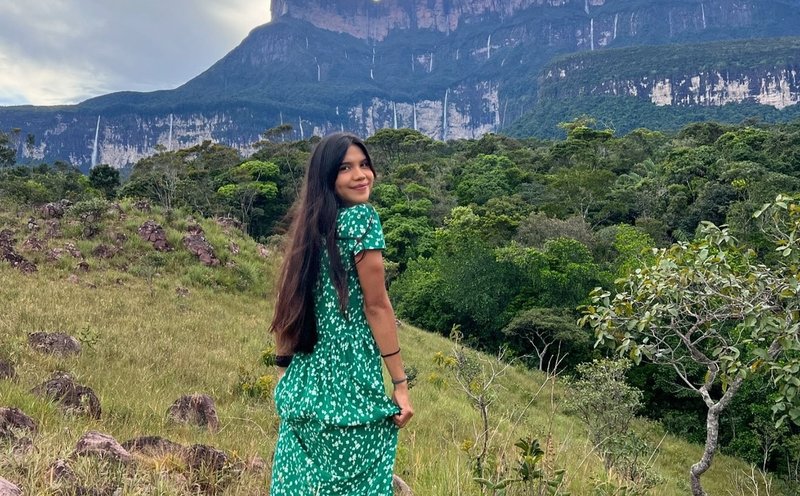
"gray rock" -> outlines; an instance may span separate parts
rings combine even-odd
[[[248,459],[245,465],[245,469],[250,472],[259,473],[263,472],[266,468],[266,462],[258,455],[254,455]]]
[[[49,354],[56,354],[64,356],[68,355],[79,354],[81,350],[81,344],[77,339],[67,334],[58,332],[54,333],[40,332],[35,332],[28,335],[28,343],[34,349],[41,352]]]
[[[80,259],[84,259],[83,255],[74,243],[66,243],[65,245],[65,249],[73,258]]]
[[[188,423],[200,426],[207,426],[211,431],[215,432],[219,430],[219,420],[216,411],[214,401],[210,396],[197,393],[195,394],[182,396],[173,403],[168,411],[168,417],[177,422],[184,423]]]
[[[150,457],[159,456],[166,454],[173,454],[180,457],[184,457],[185,448],[183,445],[158,436],[142,436],[123,442],[122,447],[132,454],[139,454]]]
[[[165,232],[161,226],[152,220],[147,220],[139,227],[138,232],[141,238],[151,243],[156,250],[161,251],[172,251],[173,249],[167,240]]]
[[[16,377],[16,373],[14,365],[11,361],[0,357],[0,379],[13,379]]]
[[[112,258],[118,253],[118,249],[112,246],[107,245],[103,244],[100,244],[92,250],[92,255],[99,258],[108,259]]]
[[[20,488],[14,484],[4,478],[0,477],[0,496],[21,496],[22,492]]]
[[[37,271],[37,266],[16,252],[14,247],[16,242],[14,238],[14,232],[8,229],[0,230],[0,260],[3,260],[9,263],[14,267],[27,274],[32,273]]]
[[[78,384],[67,374],[60,373],[56,373],[51,379],[33,389],[32,392],[37,395],[51,398],[58,402],[59,406],[65,409],[87,415],[95,419],[99,419],[101,415],[101,408],[99,399],[92,389]]]
[[[223,470],[228,462],[228,457],[224,452],[211,446],[199,444],[195,444],[186,449],[186,453],[185,460],[190,470],[199,471],[210,471],[219,472]]]
[[[49,485],[60,482],[73,483],[77,481],[74,471],[71,468],[66,460],[62,459],[58,459],[49,466],[46,474]]]
[[[243,227],[241,221],[232,217],[216,217],[215,222],[223,228],[227,233],[232,229],[236,229],[241,231]]]
[[[40,208],[40,213],[43,218],[48,219],[59,218],[63,217],[65,213],[69,208],[73,204],[69,200],[63,199],[58,202],[50,203],[46,204]]]
[[[40,252],[44,250],[44,246],[43,241],[39,239],[36,235],[32,235],[23,242],[22,249],[29,252]]]
[[[35,434],[37,430],[36,422],[18,408],[12,408],[0,407],[0,439],[10,439],[15,440],[21,437],[22,434]]]
[[[46,221],[46,227],[45,238],[54,238],[61,237],[62,233],[60,227],[60,221],[57,219],[50,219]]]
[[[206,240],[203,229],[197,224],[193,224],[188,227],[188,232],[183,238],[184,246],[193,254],[198,257],[201,262],[208,266],[216,266],[221,264],[220,260],[215,256],[213,246]]]
[[[131,454],[111,436],[95,431],[89,431],[81,437],[77,443],[73,456],[89,456],[126,463],[130,463],[132,460]]]
[[[397,475],[393,475],[393,494],[400,496],[413,496],[413,493],[408,485]]]

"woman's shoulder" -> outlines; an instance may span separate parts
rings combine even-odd
[[[367,203],[363,203],[344,208],[339,209],[337,219],[337,229],[339,236],[347,238],[360,236],[366,231],[370,224],[376,220],[378,216],[373,206]]]

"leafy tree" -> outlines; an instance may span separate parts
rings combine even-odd
[[[493,155],[482,155],[466,163],[461,176],[458,180],[455,191],[461,205],[475,204],[482,205],[492,198],[511,194],[518,184],[527,180],[526,174],[506,157]]]
[[[172,210],[175,206],[180,178],[185,166],[179,152],[163,152],[143,159],[136,164],[128,181],[120,191],[120,196],[137,196],[146,197],[158,202],[168,211]]]
[[[231,203],[235,204],[245,229],[249,231],[254,216],[263,216],[268,208],[269,203],[277,198],[279,190],[275,181],[279,174],[279,169],[274,163],[256,160],[248,160],[229,172],[229,178],[232,182],[219,187],[216,193],[222,198]]]
[[[8,134],[0,132],[0,168],[13,166],[16,161],[16,151]]]
[[[567,238],[557,238],[546,242],[543,250],[523,247],[515,243],[496,249],[495,254],[498,260],[509,263],[520,272],[521,286],[514,305],[514,310],[539,306],[546,307],[574,308],[585,300],[591,289],[604,280],[604,275],[593,259],[592,254],[586,246],[575,240]]]
[[[102,192],[106,199],[110,199],[115,197],[116,191],[120,184],[120,177],[119,170],[112,167],[106,164],[100,164],[91,169],[89,176],[89,181],[94,188]]]
[[[515,349],[526,355],[531,348],[536,357],[535,365],[540,371],[555,375],[566,365],[579,363],[587,358],[584,352],[587,348],[589,337],[588,333],[577,325],[574,312],[569,309],[540,307],[536,307],[519,312],[503,330]],[[577,356],[568,359],[570,354]]]
[[[782,394],[775,402],[774,411],[800,422],[800,408],[790,406],[797,401],[797,388],[792,384],[800,378],[797,305],[797,283],[793,275],[780,268],[771,268],[757,262],[753,252],[742,249],[726,229],[704,222],[701,238],[691,243],[680,243],[659,251],[653,264],[630,275],[616,295],[599,288],[591,293],[592,304],[586,307],[582,321],[595,329],[599,343],[616,343],[618,352],[629,356],[638,363],[644,356],[652,362],[671,365],[684,384],[699,395],[706,405],[707,438],[702,458],[691,467],[691,488],[695,496],[704,495],[700,479],[708,469],[719,446],[719,417],[747,379],[754,374],[768,372],[773,374]],[[697,375],[693,372],[699,365],[705,373]]]
[[[428,148],[434,142],[431,138],[415,130],[406,128],[398,129],[384,128],[377,131],[364,142],[370,149],[374,161],[379,164],[391,167],[392,164],[398,161],[402,161],[407,155],[415,152],[418,153]]]
[[[593,220],[592,214],[598,210],[602,199],[612,187],[616,177],[611,171],[586,167],[573,167],[559,170],[548,176],[550,186],[559,193],[558,205],[549,206],[548,210],[560,216],[575,214],[579,215],[588,221]]]
[[[602,455],[607,470],[615,469],[626,477],[637,482],[641,480],[642,468],[638,458],[646,452],[646,444],[631,430],[631,424],[641,405],[642,392],[628,385],[625,380],[625,373],[631,366],[630,360],[622,359],[616,360],[603,359],[581,364],[576,368],[580,378],[570,383],[568,405],[587,426],[592,443]]]

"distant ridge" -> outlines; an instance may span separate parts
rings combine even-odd
[[[280,124],[291,124],[294,139],[345,129],[364,136],[386,127],[411,127],[437,139],[477,138],[488,132],[508,130],[545,136],[556,129],[518,125],[547,106],[557,115],[557,103],[575,103],[552,95],[567,95],[576,88],[573,80],[559,81],[541,71],[568,54],[598,54],[612,48],[709,42],[734,39],[751,40],[800,35],[800,0],[742,2],[735,0],[477,0],[348,0],[334,3],[326,0],[276,0],[272,2],[273,21],[254,29],[241,44],[203,73],[176,89],[148,93],[120,92],[94,98],[70,107],[0,107],[0,129],[18,128],[23,136],[34,135],[35,145],[18,149],[19,162],[64,160],[88,169],[92,161],[96,124],[100,117],[96,161],[121,167],[153,153],[158,145],[185,148],[209,139],[233,146],[247,154],[262,131]],[[727,74],[725,64],[740,64],[729,58],[723,60],[711,48],[681,62],[721,63],[719,74]],[[756,105],[770,113],[777,102],[766,97],[751,103],[748,95],[732,105]],[[788,100],[779,104],[788,109],[795,100],[790,87]],[[670,74],[672,67],[654,68],[655,73]],[[666,103],[663,87],[659,99],[649,105]],[[613,91],[591,94],[608,99]],[[637,92],[637,104],[647,104]],[[710,95],[721,102],[729,97]],[[607,52],[615,57],[629,52]]]

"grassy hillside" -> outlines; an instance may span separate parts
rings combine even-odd
[[[0,261],[0,301],[4,302],[0,327],[0,358],[11,359],[17,370],[16,380],[0,380],[0,406],[18,407],[36,420],[39,429],[30,452],[15,453],[10,444],[0,444],[0,475],[20,485],[27,494],[54,494],[60,485],[47,482],[47,467],[58,458],[68,458],[82,434],[93,429],[113,436],[121,442],[137,436],[157,435],[185,445],[203,443],[222,449],[235,463],[259,456],[267,463],[263,471],[232,468],[214,476],[210,486],[220,494],[243,495],[266,494],[278,422],[270,395],[275,372],[261,363],[262,352],[272,342],[266,331],[272,307],[267,290],[278,260],[260,257],[257,245],[233,229],[226,229],[211,221],[199,221],[223,265],[209,268],[200,265],[179,241],[190,222],[179,212],[169,222],[159,212],[141,213],[129,203],[122,203],[123,219],[115,209],[104,215],[101,232],[92,240],[81,239],[82,221],[68,217],[61,221],[62,236],[51,237],[42,252],[23,251],[28,219],[38,213],[5,209],[0,215],[0,228],[16,231],[16,251],[38,264],[38,272],[27,275]],[[401,435],[396,471],[420,496],[481,495],[472,479],[468,452],[480,429],[481,420],[436,354],[449,355],[454,344],[439,336],[406,326],[400,328],[405,360],[419,372],[411,393],[418,414]],[[579,421],[563,412],[564,387],[542,375],[512,366],[499,378],[489,413],[491,464],[504,472],[516,465],[515,441],[524,435],[538,438],[546,450],[542,464],[547,473],[566,468],[565,485],[573,495],[624,493],[594,491],[592,487],[608,478]],[[142,460],[131,469],[81,458],[71,462],[82,485],[92,488],[122,487],[121,494],[192,494],[191,485],[199,480],[173,459]],[[654,469],[663,480],[651,494],[666,495],[688,494],[688,468],[700,455],[700,448],[664,435],[659,426],[641,421],[636,428],[655,446]],[[68,413],[29,392],[57,370],[66,371],[98,394],[103,412],[99,421]],[[221,424],[219,432],[167,422],[166,410],[179,395],[202,392],[214,397]],[[79,357],[63,358],[42,355],[27,346],[27,334],[38,331],[62,331],[81,338],[85,347]],[[704,481],[710,494],[751,494],[735,492],[732,481],[749,467],[720,455]],[[175,251],[157,254],[135,231],[148,218],[164,226]],[[89,271],[75,272],[77,261],[67,254],[57,262],[46,262],[46,251],[72,241],[85,256]],[[119,233],[126,235],[119,254],[108,260],[89,255],[98,244],[119,240]],[[268,393],[260,398],[242,394],[241,383],[259,382]],[[227,249],[232,240],[242,249],[236,256]],[[478,361],[488,367],[492,359],[476,354]],[[515,486],[508,494],[533,494]],[[41,236],[46,222],[38,218]]]

